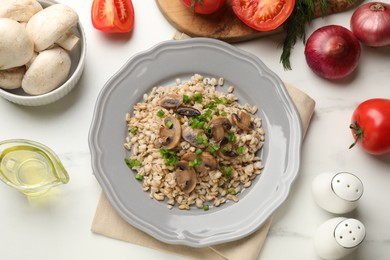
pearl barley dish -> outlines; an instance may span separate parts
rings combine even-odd
[[[186,209],[197,208],[207,210],[212,207],[217,207],[229,201],[238,202],[240,192],[252,185],[252,181],[262,172],[263,166],[258,151],[262,148],[265,138],[261,118],[256,117],[257,107],[249,104],[242,104],[234,94],[234,86],[225,86],[223,78],[209,78],[195,73],[187,82],[176,79],[176,85],[154,87],[150,93],[144,93],[143,101],[135,104],[132,112],[126,113],[126,120],[128,132],[124,145],[130,154],[125,158],[126,165],[134,171],[134,177],[141,182],[143,191],[148,192],[150,197],[158,201],[166,201],[168,209],[176,206],[180,209]]]

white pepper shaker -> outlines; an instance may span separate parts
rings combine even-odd
[[[350,254],[357,249],[359,245],[363,242],[366,232],[364,225],[358,220],[351,218],[337,217],[328,220],[325,222],[318,228],[314,238],[314,245],[317,253],[319,257],[323,259],[330,260],[334,260],[342,258]]]
[[[312,192],[314,199],[319,206],[328,211],[332,213],[339,214],[343,214],[351,211],[357,207],[358,201],[361,197],[363,193],[363,185],[361,181],[358,177],[351,173],[345,172],[334,173],[330,172],[326,172],[321,174],[320,174],[313,180],[312,187]]]

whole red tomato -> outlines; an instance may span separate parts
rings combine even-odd
[[[363,102],[356,108],[352,116],[350,128],[355,139],[355,142],[349,147],[352,148],[357,143],[367,152],[371,154],[378,155],[384,154],[390,152],[390,99],[374,98],[375,99],[370,99]]]
[[[92,23],[95,28],[104,32],[111,33],[124,33],[131,32],[133,28],[134,24],[134,10],[133,5],[131,0],[93,0],[91,14]]]
[[[295,4],[296,0],[231,0],[232,9],[238,18],[247,25],[258,31],[269,31],[275,29],[284,23],[291,14],[294,9]]]
[[[215,12],[222,8],[222,7],[225,3],[225,0],[181,0],[182,4],[188,9],[198,14],[205,14],[205,15],[214,13]]]

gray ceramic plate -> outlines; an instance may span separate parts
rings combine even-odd
[[[112,206],[127,222],[161,241],[172,244],[180,244],[196,247],[202,247],[240,239],[256,231],[285,200],[289,194],[290,188],[299,170],[302,133],[299,116],[295,107],[288,95],[282,81],[256,57],[231,45],[217,40],[201,38],[195,38],[186,40],[164,42],[130,59],[104,86],[97,101],[89,135],[89,142],[92,159],[92,167],[96,177]],[[124,162],[127,153],[123,146],[127,133],[125,114],[132,111],[133,104],[142,100],[143,93],[150,92],[153,86],[175,84],[175,78],[187,79],[195,73],[213,77],[224,77],[226,86],[235,85],[235,94],[242,103],[256,104],[259,108],[258,114],[262,119],[267,138],[260,155],[265,166],[263,173],[257,178],[252,186],[239,194],[239,203],[229,202],[218,208],[214,208],[207,211],[195,208],[185,211],[174,208],[168,209],[165,202],[159,202],[149,198],[149,193],[142,191],[141,186]]]

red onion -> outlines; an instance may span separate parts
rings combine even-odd
[[[390,4],[383,3],[379,2],[371,2],[360,6],[354,12],[351,18],[351,29],[357,38],[361,41],[368,46],[376,47],[388,45],[390,44]]]
[[[338,25],[329,25],[320,28],[313,32],[306,42],[305,51],[305,55],[308,66],[318,75],[324,78],[331,79],[338,79],[346,77],[354,71],[357,67],[361,52],[360,43],[359,41],[350,30]]]

